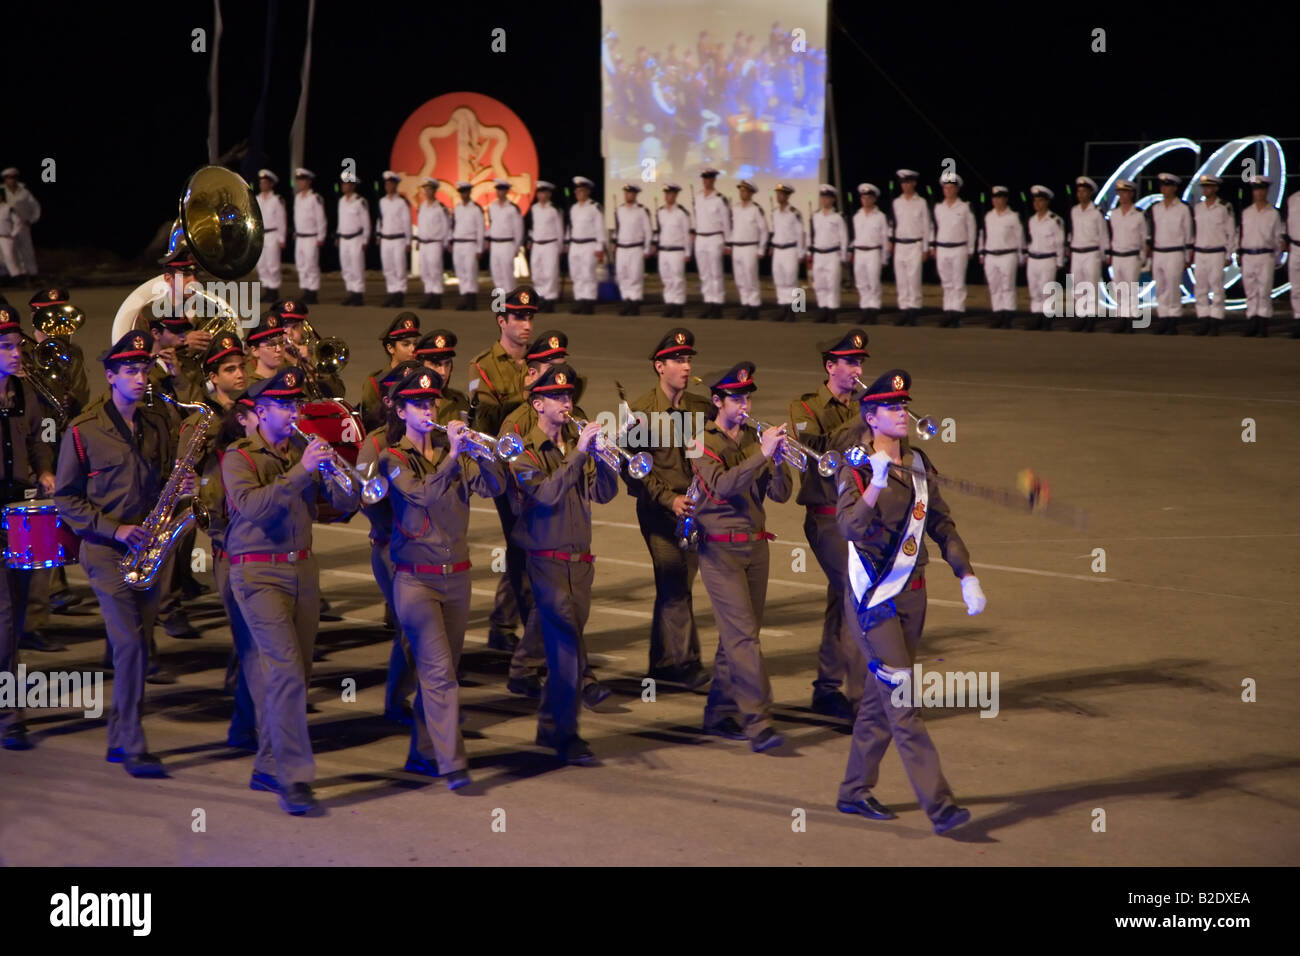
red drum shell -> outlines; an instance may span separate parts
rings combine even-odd
[[[362,445],[364,430],[358,413],[345,401],[330,399],[304,403],[299,414],[298,427],[308,435],[318,435],[326,440],[350,465],[355,465]],[[350,520],[351,515],[340,513],[331,506],[323,492],[317,499],[318,514],[317,521],[321,523],[332,523]]]
[[[0,525],[7,534],[7,543],[4,553],[5,562],[11,568],[29,570],[78,564],[80,539],[61,519],[52,499],[44,499],[7,505],[3,510]]]

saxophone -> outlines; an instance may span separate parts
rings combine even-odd
[[[160,571],[166,563],[177,543],[196,523],[204,530],[208,525],[207,510],[194,495],[181,495],[180,489],[187,476],[196,474],[195,463],[216,416],[207,404],[185,403],[159,392],[153,395],[178,408],[200,412],[200,420],[184,453],[179,457],[155,507],[140,525],[148,533],[148,544],[139,550],[130,550],[118,564],[126,585],[141,592],[152,588]]]

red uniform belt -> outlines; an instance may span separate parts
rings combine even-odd
[[[915,579],[908,585],[907,590],[917,590],[925,587],[925,579],[923,576]]]
[[[445,575],[467,571],[472,565],[472,561],[466,561],[450,564],[432,565],[399,563],[395,565],[395,571],[413,574],[422,574]]]
[[[310,552],[307,548],[302,550],[282,553],[249,553],[237,555],[230,555],[231,564],[240,564],[248,562],[267,563],[294,563],[307,558]]]
[[[228,553],[221,548],[214,545],[213,548],[213,552],[214,560],[219,560],[228,557]]]
[[[527,552],[529,556],[548,558],[569,562],[583,562],[590,563],[594,562],[595,556],[589,553],[573,553],[549,549],[547,550],[531,550]]]
[[[836,513],[836,505],[822,505],[820,506],[807,506],[812,513],[819,515],[827,515],[834,516]]]
[[[754,533],[740,533],[714,534],[706,535],[705,539],[710,542],[720,542],[743,543],[761,540],[773,540],[776,535],[766,532],[758,532]]]

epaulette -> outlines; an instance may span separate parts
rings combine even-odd
[[[802,221],[801,213],[797,207],[792,206],[788,208],[790,208],[795,216],[798,220]]]
[[[492,349],[490,347],[477,355],[471,360],[473,363],[477,363],[489,357]]]

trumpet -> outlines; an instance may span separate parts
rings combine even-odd
[[[635,455],[631,455],[615,443],[606,442],[603,433],[596,436],[594,452],[596,457],[612,470],[621,474],[623,463],[627,463],[629,476],[638,480],[646,477],[652,469],[653,459],[648,452],[640,452]],[[566,413],[566,418],[581,430],[590,423],[586,420],[578,419],[571,414]]]
[[[378,472],[376,463],[372,463],[371,467],[363,471],[348,463],[337,450],[333,449],[330,459],[321,465],[321,469],[344,493],[351,495],[359,483],[361,501],[368,505],[375,504],[385,496],[389,489],[389,480]],[[309,444],[314,436],[306,433],[295,423],[292,427],[292,432]]]
[[[318,380],[319,376],[340,374],[349,361],[349,348],[342,339],[334,337],[322,337],[314,330],[309,321],[304,320],[302,324],[307,341],[301,346],[285,336],[285,349],[305,374],[307,392],[316,399],[324,394]]]
[[[802,473],[807,471],[809,457],[815,459],[819,476],[826,478],[833,476],[843,464],[843,457],[838,451],[830,450],[819,455],[816,451],[788,436],[783,438],[781,452],[782,460]],[[765,429],[777,427],[745,415],[746,419],[754,424],[760,436]]]
[[[463,440],[467,446],[465,450],[474,458],[483,461],[489,461],[498,458],[504,461],[512,461],[523,452],[522,440],[516,434],[507,434],[496,439],[489,434],[471,429],[467,426],[462,432]],[[435,429],[447,433],[447,427],[435,421],[431,423]]]
[[[907,414],[913,420],[919,439],[927,441],[938,433],[938,425],[934,418],[930,416],[921,417],[907,408]],[[870,387],[859,378],[855,378],[856,384],[865,391]]]

